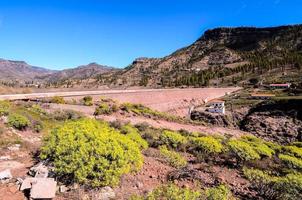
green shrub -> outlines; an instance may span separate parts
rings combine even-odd
[[[286,164],[289,168],[302,170],[302,159],[300,158],[299,158],[292,156],[283,154],[279,154],[279,157],[282,162]]]
[[[30,108],[30,110],[36,113],[41,115],[45,115],[46,113],[46,111],[45,110],[41,108],[41,106],[37,104],[33,104]]]
[[[118,184],[121,176],[126,173],[140,169],[143,163],[143,157],[137,144],[127,137],[109,126],[107,123],[98,121],[91,119],[82,119],[75,121],[68,121],[58,128],[54,129],[44,140],[40,156],[43,159],[48,159],[53,162],[55,171],[59,178],[93,186],[101,186],[110,185],[114,186]]]
[[[278,194],[278,192],[280,193],[276,199],[280,199],[301,200],[302,198],[302,174],[300,173],[290,173],[283,177],[278,178],[275,183],[275,187]]]
[[[206,200],[228,200],[235,199],[232,195],[232,194],[228,187],[224,185],[219,185],[219,186],[207,189],[206,192]]]
[[[194,146],[196,151],[199,152],[207,154],[212,154],[221,153],[223,149],[223,145],[218,140],[213,137],[209,136],[205,136],[207,137],[202,137],[194,138],[193,140]]]
[[[108,106],[110,105],[106,103],[101,103],[95,110],[94,114],[95,116],[100,115],[105,115],[103,114],[107,115],[112,113],[115,111],[111,108],[113,107]]]
[[[5,116],[9,114],[10,106],[11,108],[11,103],[8,101],[0,101],[0,116]]]
[[[54,98],[53,96],[50,102],[52,103],[61,104],[65,104],[65,101],[63,97],[58,96],[54,96]]]
[[[270,175],[266,172],[260,171],[262,170],[243,168],[243,172],[246,178],[251,181],[252,185],[256,188],[259,194],[267,199],[281,200],[286,199],[297,200],[302,198],[302,174],[300,173],[291,173],[284,176],[279,177]]]
[[[32,123],[32,127],[34,131],[38,133],[42,131],[44,126],[43,127],[43,123],[40,121],[35,121]]]
[[[175,148],[179,148],[179,147],[187,142],[186,138],[177,132],[174,131],[164,130],[161,135],[160,137],[160,141],[164,144],[171,147]]]
[[[83,101],[85,106],[92,106],[93,104],[92,100],[94,99],[90,96],[85,96],[84,98],[83,96]]]
[[[148,142],[149,146],[154,147],[159,147],[157,146],[162,145],[162,142],[160,140],[160,136],[162,132],[162,130],[151,127],[147,127],[145,130],[141,131],[140,132],[143,138]]]
[[[282,148],[282,146],[278,144],[271,142],[269,142],[265,141],[265,144],[270,148],[276,152],[274,153],[277,153],[281,152]]]
[[[293,142],[292,145],[297,147],[302,148],[302,142]]]
[[[247,143],[251,146],[252,146],[255,151],[261,156],[265,156],[270,157],[276,152],[268,146],[266,144],[263,140],[254,136],[249,135],[245,135],[240,138],[241,140]]]
[[[159,148],[161,156],[172,166],[177,168],[181,168],[186,166],[187,164],[187,162],[185,158],[178,153],[174,151],[168,150],[166,146],[162,146]]]
[[[57,110],[55,111],[51,114],[51,116],[52,118],[59,121],[74,120],[78,119],[83,118],[83,115],[79,112],[72,110]]]
[[[168,184],[170,185],[164,185],[159,187],[155,189],[150,193],[148,194],[146,198],[143,199],[147,200],[198,200],[201,195],[201,193],[197,191],[194,191],[190,189],[186,188],[181,188],[173,184]]]
[[[282,153],[293,156],[300,158],[302,158],[302,148],[295,146],[285,146],[284,148],[283,146]]]
[[[236,157],[238,161],[248,161],[253,160],[260,159],[260,155],[255,151],[251,145],[243,141],[239,140],[231,140],[228,142],[228,146],[229,148],[231,153],[233,153]]]
[[[125,125],[121,128],[121,132],[124,134],[126,134],[126,136],[136,143],[140,148],[140,149],[144,150],[142,149],[147,149],[148,147],[148,143],[143,139],[139,133],[138,129],[134,127],[129,124],[126,125]]]
[[[17,114],[10,114],[8,117],[8,122],[9,126],[13,127],[17,129],[22,130],[29,126],[30,125],[30,121],[24,116]]]

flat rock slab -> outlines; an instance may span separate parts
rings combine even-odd
[[[7,169],[3,171],[0,171],[0,180],[11,179],[13,177],[10,170],[8,169]]]
[[[55,197],[57,183],[56,182],[53,178],[35,178],[33,183],[32,184],[31,192],[30,193],[30,197],[33,199],[51,199]]]

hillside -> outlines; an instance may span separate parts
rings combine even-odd
[[[37,75],[46,75],[54,72],[54,71],[46,69],[39,67],[32,66],[23,61],[15,61],[0,59],[0,72],[1,82],[4,84],[12,84],[17,83],[32,82]]]
[[[180,49],[168,56],[161,58],[141,58],[137,59],[129,66],[122,71],[116,73],[103,75],[98,78],[99,84],[109,84],[113,86],[147,86],[152,87],[197,86],[220,85],[232,85],[246,83],[250,78],[257,77],[262,77],[264,81],[271,82],[277,82],[288,81],[292,82],[299,81],[299,73],[302,63],[302,25],[297,25],[293,26],[285,26],[265,28],[244,27],[234,28],[218,28],[206,31],[199,39],[190,46]],[[272,79],[265,78],[270,76]]]
[[[97,75],[103,74],[104,73],[116,71],[116,69],[115,68],[97,64],[98,63],[91,63],[87,65],[82,65],[75,68],[67,69],[55,72],[55,73],[50,74],[43,76],[39,76],[35,78],[41,81],[49,83],[50,84],[59,84],[59,85],[63,84],[67,84],[72,81],[77,80],[81,80],[86,79],[93,78]]]

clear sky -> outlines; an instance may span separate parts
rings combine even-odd
[[[0,58],[18,60],[23,60],[32,65],[55,69],[69,68],[92,62],[119,67],[124,67],[128,65],[137,57],[161,57],[190,44],[200,37],[206,29],[222,26],[271,26],[302,23],[302,0],[0,0]]]

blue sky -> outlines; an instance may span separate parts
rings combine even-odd
[[[203,0],[99,0],[0,0],[0,58],[19,60],[23,60],[32,65],[55,69],[69,68],[92,62],[119,67],[124,67],[128,65],[137,57],[161,57],[167,55],[180,48],[189,45],[199,38],[206,29],[222,26],[270,26],[302,23],[302,0],[296,0]]]

